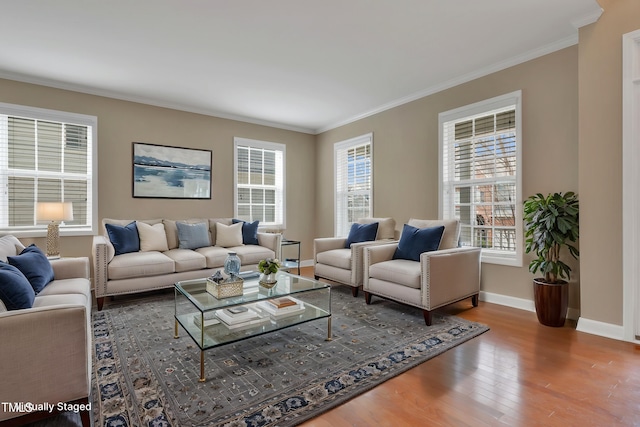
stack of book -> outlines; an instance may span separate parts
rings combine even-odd
[[[222,309],[215,312],[217,317],[221,320],[224,325],[230,329],[235,329],[258,325],[267,321],[269,321],[268,317],[262,317],[255,311],[245,306],[238,306],[236,307],[232,307],[228,309]]]
[[[258,307],[268,313],[275,318],[281,318],[299,314],[305,312],[305,305],[300,301],[290,297],[284,297],[280,298],[272,299],[265,301],[258,302]]]
[[[203,312],[202,315],[199,313],[195,314],[193,319],[194,323],[198,328],[202,328],[202,320],[204,317],[204,326],[206,327],[220,323],[220,321],[217,317],[215,311],[209,311],[207,312]]]

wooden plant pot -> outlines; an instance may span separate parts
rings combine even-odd
[[[554,327],[560,327],[564,326],[568,308],[568,283],[564,281],[558,284],[546,284],[542,278],[533,279],[534,297],[536,312],[539,322],[544,325]]]

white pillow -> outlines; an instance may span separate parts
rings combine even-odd
[[[231,247],[240,246],[243,244],[242,233],[242,227],[243,223],[241,222],[228,226],[218,222],[216,224],[216,246],[225,247]]]
[[[168,249],[167,238],[163,222],[151,225],[141,222],[136,222],[140,241],[140,251],[167,251]]]

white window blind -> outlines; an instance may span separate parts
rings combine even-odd
[[[441,214],[444,219],[457,218],[461,224],[460,245],[483,247],[483,261],[515,265],[520,265],[522,248],[520,156],[520,92],[497,98],[440,115],[441,148]]]
[[[95,117],[0,103],[0,184],[2,191],[0,202],[0,231],[12,233],[19,236],[36,236],[45,234],[47,224],[38,222],[36,216],[36,202],[72,202],[74,219],[60,225],[61,234],[93,234],[95,218],[94,183],[94,152],[98,121]]]
[[[285,228],[285,214],[284,210],[285,202],[285,145],[241,138],[234,138],[235,154],[235,217],[250,222],[257,220],[263,225],[267,225],[276,228]]]
[[[335,192],[335,235],[339,237],[348,235],[351,225],[360,218],[372,217],[372,194],[373,134],[369,134],[334,144]]]

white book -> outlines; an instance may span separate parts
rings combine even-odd
[[[210,319],[205,318],[204,322],[204,326],[206,327],[220,323],[220,320],[217,318],[208,318]],[[200,315],[196,315],[193,320],[195,325],[199,328],[201,327],[201,319]]]
[[[217,310],[216,313],[217,317],[223,321],[228,324],[234,324],[243,323],[260,317],[258,313],[250,309],[244,312],[237,313],[233,313],[228,309],[223,309],[221,310]]]
[[[264,317],[259,317],[255,319],[239,323],[233,324],[228,324],[223,321],[221,323],[231,330],[237,330],[250,327],[259,325],[264,323],[268,323],[270,320],[268,316]]]
[[[284,310],[279,310],[275,313],[270,313],[271,317],[275,318],[273,319],[278,319],[282,318],[296,315],[301,314],[305,312],[305,308],[304,305],[300,305],[302,306],[295,306],[295,308],[288,309]]]

